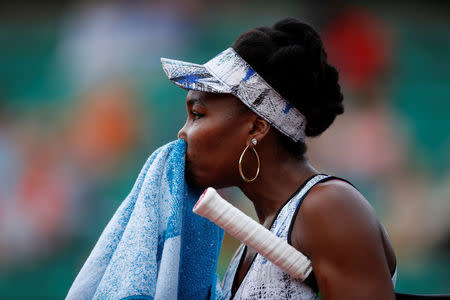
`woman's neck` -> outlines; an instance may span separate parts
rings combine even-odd
[[[243,183],[239,187],[243,192],[253,203],[260,223],[267,227],[272,223],[273,219],[280,208],[299,187],[306,180],[318,172],[311,166],[306,158],[301,160],[292,157],[279,160],[266,160],[261,162],[261,171],[259,176],[254,182],[248,183]]]

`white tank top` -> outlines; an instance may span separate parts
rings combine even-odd
[[[310,286],[305,283],[293,278],[259,254],[257,254],[242,282],[233,295],[233,283],[236,277],[236,273],[245,251],[245,246],[242,244],[238,249],[231,261],[224,278],[223,285],[224,300],[233,299],[299,299],[303,300],[320,299],[316,292]],[[310,189],[317,183],[331,178],[331,176],[319,174],[307,180],[291,198],[281,209],[275,219],[269,230],[287,242],[289,240],[288,236],[291,230],[291,223],[301,202]],[[395,287],[397,268],[392,278]]]

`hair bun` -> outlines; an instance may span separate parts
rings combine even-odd
[[[307,120],[305,134],[311,137],[319,135],[331,125],[337,115],[343,113],[343,96],[338,82],[339,78],[338,71],[327,62],[327,56],[319,35],[312,27],[293,18],[284,18],[271,27],[257,27],[241,35],[232,46],[237,53],[245,60],[278,92],[304,115]]]
[[[317,88],[317,97],[315,102],[309,106],[308,112],[305,116],[308,120],[305,132],[306,136],[313,137],[319,135],[327,129],[334,121],[336,116],[344,112],[343,101],[343,96],[338,80],[338,72],[335,67],[327,63],[324,67],[324,71],[318,79]]]

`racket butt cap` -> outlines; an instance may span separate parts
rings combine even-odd
[[[210,198],[216,195],[217,193],[215,189],[211,187],[206,188],[204,191],[197,202],[196,203],[193,208],[193,212],[202,216],[204,215],[202,213],[208,204],[208,202],[212,199]]]

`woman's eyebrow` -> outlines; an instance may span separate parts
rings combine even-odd
[[[192,98],[187,100],[187,105],[190,106],[195,105],[193,104],[198,104],[203,106],[207,106],[205,104],[205,102],[198,98]]]

